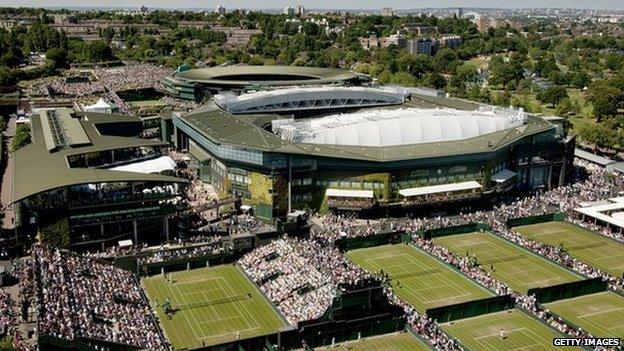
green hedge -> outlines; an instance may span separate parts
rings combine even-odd
[[[506,295],[502,296],[498,296],[450,305],[426,309],[426,315],[435,320],[439,323],[443,323],[455,320],[483,315],[484,314],[492,313],[507,310],[515,307],[515,301],[511,295]]]
[[[539,303],[547,303],[559,300],[572,298],[585,295],[606,291],[607,289],[607,283],[600,278],[593,278],[580,281],[571,282],[547,287],[529,289],[526,295],[534,295]]]
[[[485,231],[490,231],[490,226],[486,224],[482,223],[469,223],[467,224],[441,228],[431,229],[417,232],[416,234],[421,237],[426,239],[430,239],[439,237],[462,234],[474,232],[482,230]]]
[[[512,218],[506,221],[506,224],[508,228],[519,226],[527,225],[546,222],[555,221],[562,221],[566,219],[566,214],[559,212],[555,212],[549,214],[530,216],[524,217]]]
[[[373,235],[339,239],[335,241],[335,245],[341,252],[363,248],[378,246],[388,244],[394,244],[406,241],[405,233],[402,231],[396,231],[394,232],[388,232],[375,234]],[[408,238],[407,242],[409,242]]]

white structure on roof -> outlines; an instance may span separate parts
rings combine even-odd
[[[112,113],[112,106],[103,99],[101,98],[94,104],[89,106],[85,106],[84,109],[85,112],[108,113]]]
[[[404,145],[467,139],[522,126],[526,122],[527,114],[522,111],[489,107],[482,107],[475,111],[467,111],[448,108],[438,109],[409,108],[391,109],[378,109],[346,114],[338,114],[320,118],[297,120],[273,120],[273,131],[286,140],[302,143],[333,145],[382,146]]]
[[[344,87],[299,87],[262,91],[244,94],[236,96],[230,93],[223,93],[215,96],[214,100],[220,107],[233,114],[258,113],[267,113],[293,111],[328,109],[365,107],[395,105],[401,104],[406,100],[407,94],[406,89],[393,88]]]
[[[167,156],[162,156],[157,158],[149,160],[138,162],[128,164],[111,168],[110,170],[120,171],[124,171],[137,173],[150,174],[159,174],[165,171],[171,171],[175,170],[176,164],[171,157]]]

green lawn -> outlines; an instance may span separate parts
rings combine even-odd
[[[444,306],[493,296],[492,292],[479,285],[457,271],[422,251],[409,245],[397,244],[355,250],[347,252],[347,256],[356,264],[370,271],[378,272],[382,270],[390,276],[393,290],[403,299],[419,311],[423,312],[429,308]]]
[[[402,333],[365,338],[360,341],[351,341],[347,343],[338,344],[334,347],[315,348],[316,351],[324,350],[341,351],[376,351],[380,350],[387,351],[425,351],[433,349],[425,344],[425,343],[414,336],[406,332]]]
[[[472,351],[516,351],[527,350],[531,351],[554,350],[562,349],[552,345],[552,339],[556,337],[563,337],[558,332],[534,318],[519,310],[515,309],[460,320],[441,325],[443,330],[460,341],[466,347]],[[582,350],[579,348],[565,347],[566,350]],[[503,330],[506,337],[501,338],[501,330]]]
[[[617,277],[621,277],[624,272],[624,244],[601,235],[569,223],[554,221],[522,226],[512,228],[523,235],[552,246],[558,246],[562,244],[571,256],[585,263]]]
[[[151,107],[155,107],[168,106],[168,103],[163,101],[157,100],[145,100],[143,101],[132,101],[126,102],[126,105],[133,108]]]
[[[506,283],[515,291],[525,293],[532,288],[545,287],[581,280],[582,277],[552,262],[545,259],[493,234],[485,232],[479,233],[475,232],[466,234],[446,236],[433,239],[434,243],[446,247],[457,256],[463,256],[467,253],[471,256],[476,256],[481,265],[489,272],[493,266],[492,276],[496,279]]]
[[[586,295],[570,299],[562,300],[547,304],[546,305],[549,309],[598,337],[615,337],[624,338],[624,297],[612,292],[604,292],[595,294]]]
[[[273,309],[265,298],[248,279],[240,268],[232,265],[226,265],[172,273],[173,283],[169,283],[164,277],[159,275],[143,279],[142,282],[152,306],[159,306],[155,308],[165,333],[175,349],[192,348],[217,344],[235,340],[238,332],[241,339],[261,335],[273,333],[287,324]],[[177,310],[170,320],[165,314],[161,304],[170,297],[173,309]]]

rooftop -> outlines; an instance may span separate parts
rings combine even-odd
[[[265,85],[291,85],[324,84],[354,80],[358,78],[357,74],[349,71],[338,69],[311,67],[281,66],[221,66],[217,67],[195,69],[174,73],[174,77],[180,79],[199,83],[231,85],[252,85],[256,84]]]
[[[325,117],[296,120],[280,120],[274,121],[274,132],[282,137],[282,139],[299,143],[330,145],[378,146],[391,146],[460,140],[468,139],[509,129],[519,127],[525,124],[528,115],[524,112],[493,107],[484,107],[474,111],[467,111],[449,108],[440,108],[436,109],[411,107],[390,110],[386,109],[368,109],[356,113],[338,114]]]
[[[144,174],[132,172],[90,168],[70,168],[67,161],[69,156],[101,151],[136,147],[165,146],[166,143],[138,138],[101,135],[94,125],[102,123],[141,121],[133,117],[111,114],[81,113],[71,118],[77,122],[90,142],[88,145],[62,148],[54,152],[48,149],[44,134],[45,127],[42,122],[42,115],[48,116],[45,109],[38,113],[34,113],[31,118],[31,125],[32,143],[15,152],[13,202],[18,201],[41,192],[72,185],[88,184],[98,182],[150,181],[165,182],[185,182],[185,179],[155,174]]]
[[[524,125],[460,140],[455,140],[386,146],[341,145],[301,143],[281,139],[280,137],[260,127],[252,115],[233,115],[211,102],[187,114],[174,116],[174,121],[179,120],[214,143],[253,149],[270,152],[362,160],[367,161],[382,162],[446,156],[461,154],[493,152],[527,135],[539,133],[554,129],[553,125],[538,117],[528,116]],[[431,108],[455,108],[468,111],[477,109],[479,105],[461,100],[423,96],[412,96],[412,100],[404,105],[408,107]],[[270,115],[263,115],[263,121],[271,120]],[[274,115],[273,120],[282,119],[282,116]],[[391,106],[388,110],[396,109]]]

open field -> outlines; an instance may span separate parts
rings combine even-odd
[[[624,297],[612,292],[604,292],[595,294],[586,295],[570,299],[562,300],[547,304],[546,305],[549,309],[598,337],[617,337],[624,338]]]
[[[287,325],[237,266],[227,265],[172,273],[172,284],[164,277],[159,275],[143,279],[142,283],[153,306],[157,304],[156,311],[166,335],[176,349],[199,347],[203,345],[212,345],[235,340],[238,332],[241,339],[275,332],[280,328]],[[164,312],[162,304],[169,297],[174,311],[173,316],[170,320]]]
[[[376,351],[380,350],[387,351],[422,351],[433,350],[423,342],[414,336],[406,332],[403,333],[393,334],[371,337],[357,341],[351,341],[347,343],[338,344],[334,347],[315,348],[316,351],[325,351],[329,350],[336,351]]]
[[[624,244],[601,235],[569,223],[553,221],[516,227],[512,229],[527,237],[531,238],[549,245],[556,246],[562,245],[571,256],[585,263],[617,277],[621,277],[624,272]]]
[[[355,250],[347,252],[347,256],[356,264],[370,271],[377,272],[382,271],[390,276],[392,287],[398,296],[421,312],[429,308],[444,306],[493,296],[493,293],[474,282],[449,266],[441,262],[422,251],[409,245],[397,244]]]
[[[553,329],[519,310],[515,309],[465,319],[441,325],[443,330],[460,341],[464,346],[473,351],[485,350],[490,351],[514,351],[527,350],[531,351],[556,350],[562,349],[552,345],[552,338],[563,337]],[[565,347],[566,350],[580,350],[580,348]],[[503,330],[506,337],[501,338],[501,330]]]
[[[556,264],[526,250],[493,234],[484,232],[480,233],[474,233],[446,236],[433,239],[434,243],[446,247],[457,256],[465,256],[467,252],[471,256],[476,256],[484,268],[489,271],[493,268],[492,276],[496,279],[504,282],[516,291],[525,293],[532,288],[551,286],[569,282],[581,280],[582,277]]]

